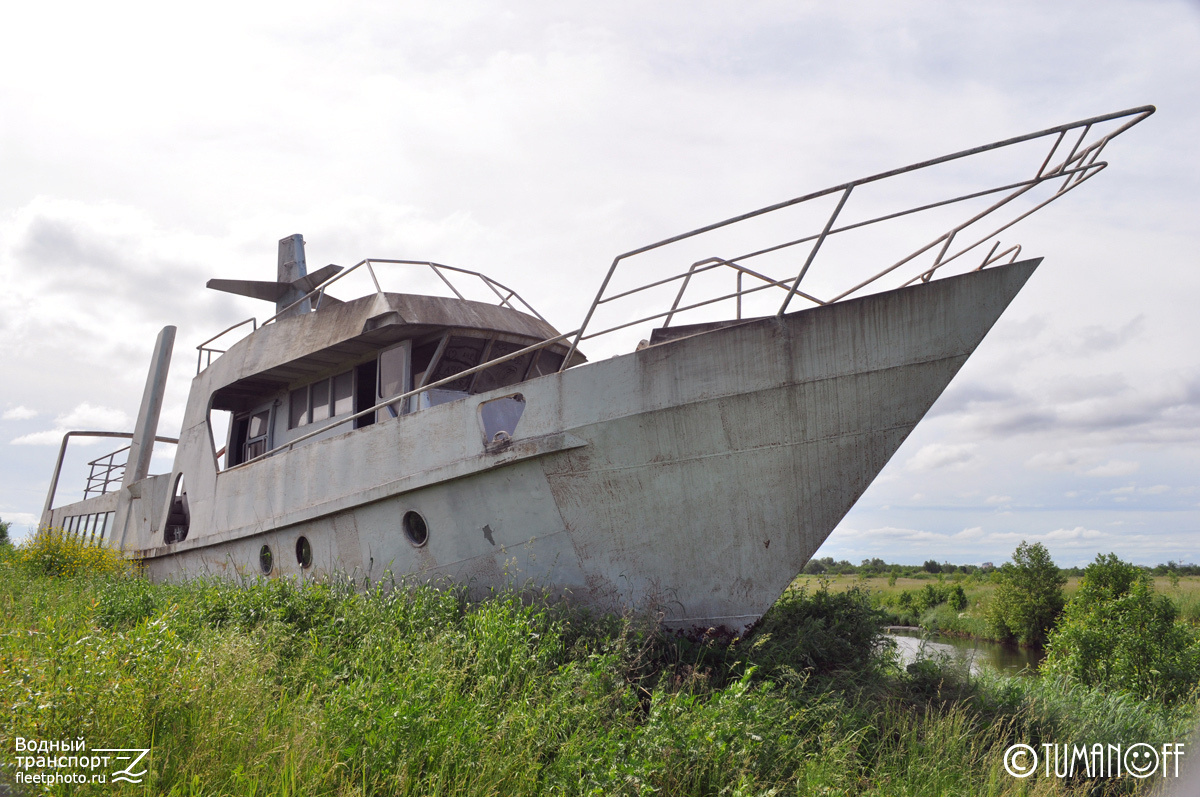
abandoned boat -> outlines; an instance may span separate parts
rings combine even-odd
[[[179,439],[156,436],[175,329],[159,334],[135,430],[127,434],[72,432],[64,438],[41,523],[120,548],[142,561],[154,580],[209,574],[299,577],[326,574],[450,581],[476,593],[528,581],[598,608],[653,607],[668,626],[744,632],[778,598],[896,451],[1037,268],[1040,259],[1018,259],[1019,245],[1000,250],[998,232],[1085,182],[1108,165],[1097,157],[1112,138],[1153,113],[1148,106],[1064,125],[816,192],[626,253],[614,260],[580,328],[562,334],[508,288],[480,274],[429,262],[375,259],[308,272],[300,235],[280,240],[276,281],[210,280],[208,287],[276,303],[276,314],[260,324],[253,318],[201,344]],[[867,279],[821,298],[804,281],[823,246],[855,229],[982,198],[988,206]],[[855,221],[846,209],[852,192],[972,155],[1045,141],[1052,145],[1037,171],[990,188]],[[810,231],[738,256],[692,258],[684,270],[619,291],[614,276],[629,260],[823,199],[835,207]],[[54,496],[69,437],[89,434],[127,437],[130,446],[94,462],[83,500],[54,507]],[[655,290],[677,288],[670,309],[595,331],[597,312]],[[450,286],[451,296],[385,292],[376,274],[387,266],[428,270]],[[579,345],[603,334],[662,321],[636,348],[588,363]],[[328,290],[354,271],[369,273],[376,290],[358,298],[337,301]],[[148,475],[154,441],[178,443],[171,473]],[[499,302],[470,301],[451,280],[466,276],[488,288]],[[705,275],[733,276],[734,292],[695,298]],[[782,253],[796,259],[785,278],[768,275],[756,265]],[[742,304],[771,294],[783,299],[777,311],[748,317]],[[1014,201],[1042,186],[1050,194],[1025,211]],[[227,412],[227,432],[217,440],[214,419]],[[702,321],[680,325],[680,315],[709,312]],[[243,335],[225,350],[213,341]]]

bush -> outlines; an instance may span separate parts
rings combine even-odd
[[[12,560],[15,565],[31,575],[61,576],[70,577],[84,575],[115,575],[129,572],[131,568],[118,551],[103,545],[91,545],[78,537],[66,534],[61,528],[40,528],[35,535],[18,546],[13,553]]]
[[[1066,676],[1087,685],[1123,691],[1144,699],[1156,699],[1169,704],[1188,698],[1200,680],[1200,641],[1193,630],[1178,617],[1178,609],[1168,597],[1156,594],[1149,574],[1111,554],[1098,557],[1084,572],[1078,592],[1069,603],[1061,621],[1050,638],[1043,671]]]
[[[887,615],[873,606],[869,595],[865,590],[855,587],[835,593],[823,586],[810,594],[806,588],[786,591],[760,621],[750,645],[753,660],[765,676],[770,677],[782,668],[825,675],[841,671],[869,672],[878,662],[874,655],[884,643],[883,629]]]
[[[994,635],[1001,640],[1016,640],[1025,645],[1038,646],[1043,645],[1051,628],[1064,607],[1063,586],[1067,581],[1052,561],[1047,550],[1041,543],[1029,544],[1023,541],[1014,552],[1012,562],[1005,565],[991,577],[997,585],[987,610],[987,620]]]

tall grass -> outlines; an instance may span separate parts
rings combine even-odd
[[[880,644],[878,614],[861,593],[792,592],[766,616],[756,636],[727,645],[666,635],[648,618],[600,616],[534,595],[504,593],[474,604],[455,591],[335,582],[299,585],[276,578],[241,585],[216,580],[153,586],[135,574],[30,567],[24,554],[0,555],[0,706],[0,734],[8,751],[15,736],[38,739],[85,738],[91,747],[151,746],[147,792],[169,794],[466,795],[1003,794],[1129,793],[1134,782],[1065,783],[1054,780],[1015,781],[1002,770],[1003,748],[1015,741],[1179,740],[1196,717],[1192,705],[1173,712],[1048,680],[979,678],[926,661],[905,672],[892,664]]]

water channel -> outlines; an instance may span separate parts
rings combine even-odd
[[[970,667],[971,672],[977,673],[986,667],[1005,675],[1015,675],[1026,669],[1035,670],[1043,657],[1042,651],[1003,645],[993,642],[928,635],[920,629],[913,629],[894,627],[888,630],[888,636],[895,641],[901,664],[905,666],[920,658],[936,658],[944,656]]]

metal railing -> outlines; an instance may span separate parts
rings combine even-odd
[[[80,437],[130,439],[134,437],[133,433],[125,432],[93,431],[85,431],[74,430],[66,432],[63,436],[43,512],[42,523],[48,523],[69,442],[72,437]],[[178,439],[159,436],[154,436],[154,442],[178,444]],[[88,465],[92,465],[129,449],[128,446],[104,457],[100,457]],[[122,470],[122,477],[126,462],[118,466]],[[93,483],[89,475],[88,487]],[[84,499],[88,497],[86,487]]]
[[[743,297],[761,291],[781,288],[786,294],[775,315],[783,315],[796,295],[819,306],[843,300],[932,250],[937,252],[932,262],[903,284],[930,280],[935,272],[983,245],[1018,222],[1087,181],[1109,165],[1098,159],[1108,142],[1154,113],[1154,106],[1144,106],[1082,120],[895,169],[781,202],[727,219],[626,252],[614,258],[561,367],[566,368],[580,342],[622,329],[664,318],[667,326],[678,314],[723,301],[735,300],[737,318],[741,319]],[[877,273],[824,300],[799,289],[822,247],[831,237],[879,223],[967,201],[998,195],[993,203]],[[1010,147],[1043,138],[1053,138],[1051,147],[1031,176],[947,199],[885,213],[836,227],[854,190],[891,178],[988,152]],[[711,256],[694,262],[683,272],[605,297],[616,270],[628,259],[737,224],[828,197],[838,201],[819,229],[732,257]],[[677,281],[683,281],[669,310],[591,332],[587,331],[599,306]],[[957,236],[1043,183],[1061,180],[1053,194],[955,251],[950,252]],[[785,279],[774,278],[745,267],[747,260],[805,245],[811,244],[797,273]],[[695,275],[721,267],[735,270],[735,291],[684,305],[684,296]],[[1013,245],[997,255],[998,239],[976,271],[1011,253],[1014,260],[1021,248]],[[1125,120],[1114,129],[1086,144],[1088,134],[1099,124]],[[1065,141],[1071,141],[1070,150],[1059,162],[1053,159]],[[744,276],[750,276],[766,284],[743,289]]]
[[[203,367],[211,364],[213,354],[222,355],[228,350],[212,348],[209,345],[235,329],[248,323],[252,324],[252,332],[257,330],[258,326],[256,318],[252,317],[234,324],[203,342],[196,347],[198,352],[197,375],[203,370],[202,364],[205,354],[208,354],[207,361]]]
[[[319,309],[330,287],[361,268],[366,268],[378,295],[384,292],[375,270],[375,265],[393,265],[426,266],[440,279],[459,300],[468,301],[464,295],[445,272],[452,272],[478,278],[482,284],[499,298],[499,306],[519,311],[514,299],[527,312],[545,323],[546,319],[514,290],[480,272],[428,261],[373,258],[367,258],[346,269],[341,270],[283,309],[259,324],[255,318],[250,318],[233,325],[198,345],[197,375],[211,363],[213,354],[222,355],[226,350],[213,348],[209,345],[235,329],[248,323],[252,323],[252,332],[273,322],[304,302],[312,300],[313,310]],[[202,365],[206,352],[208,356],[207,362]]]
[[[88,463],[90,469],[84,491],[84,500],[93,494],[100,495],[107,494],[109,487],[115,484],[119,486],[123,478],[128,458],[120,462],[115,462],[115,456],[130,451],[130,446],[126,446]]]
[[[819,307],[846,299],[926,254],[937,252],[931,261],[900,285],[929,281],[936,272],[979,248],[1009,228],[1079,186],[1107,168],[1109,162],[1098,160],[1109,141],[1155,113],[1155,107],[1148,105],[1065,124],[898,168],[804,195],[733,217],[620,254],[614,258],[579,329],[453,376],[455,380],[554,342],[571,339],[559,371],[570,367],[580,342],[662,318],[666,327],[681,313],[733,299],[736,319],[743,318],[743,299],[760,291],[782,290],[785,294],[775,314],[782,317],[797,296]],[[972,200],[995,198],[989,206],[946,230],[932,240],[861,281],[824,299],[800,288],[826,242],[851,231]],[[838,226],[854,191],[892,178],[1048,137],[1052,143],[1033,174],[947,199],[902,208]],[[784,210],[823,200],[836,198],[836,206],[816,229],[733,257],[711,256],[693,261],[684,271],[606,296],[618,267],[635,257]],[[513,298],[538,319],[546,320],[514,291],[478,272],[426,261],[366,259],[326,280],[304,296],[261,324],[266,325],[308,299],[318,309],[329,287],[361,267],[367,269],[377,292],[382,292],[374,264],[427,265],[461,299],[465,299],[442,270],[478,277],[508,308],[516,310]],[[594,331],[588,330],[599,307],[678,281],[680,286],[669,309]],[[952,250],[959,235],[988,225],[977,226],[1038,186],[1058,182],[1052,195],[994,225],[984,234],[970,233],[969,243]],[[797,273],[780,278],[746,266],[746,261],[809,244]],[[717,269],[734,271],[734,292],[684,303],[695,276]],[[1007,257],[1014,263],[1022,246],[1014,244],[998,252],[1002,242],[997,238],[975,270],[980,270]],[[357,418],[383,406],[454,380],[448,379],[418,389],[347,419]],[[200,345],[199,352],[220,353],[207,345],[252,319],[247,319]],[[1114,121],[1118,126],[1089,142],[1088,136],[1097,126]],[[1071,149],[1058,161],[1053,160],[1066,141]],[[747,276],[756,282],[752,287],[743,287]],[[315,431],[289,444],[312,437]]]

